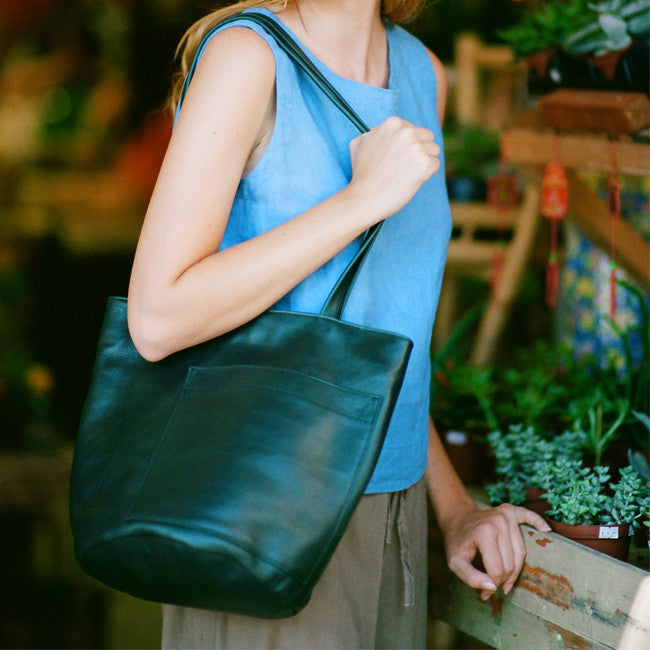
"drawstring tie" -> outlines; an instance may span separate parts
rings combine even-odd
[[[393,522],[397,522],[397,529],[403,575],[404,589],[404,607],[410,607],[414,606],[414,596],[415,590],[413,573],[411,568],[410,553],[410,544],[405,512],[406,490],[391,493],[389,500],[388,514],[386,530],[385,543],[390,545],[393,541]]]

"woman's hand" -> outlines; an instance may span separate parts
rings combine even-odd
[[[543,518],[527,509],[506,504],[490,509],[481,509],[470,496],[453,468],[434,426],[430,418],[427,472],[427,483],[429,495],[443,536],[448,565],[457,576],[470,586],[479,589],[481,597],[485,601],[501,585],[506,594],[511,590],[523,566],[525,555],[524,543],[518,526],[522,523],[530,524],[542,532],[549,532],[550,528]],[[479,552],[486,571],[481,571],[471,564]]]
[[[440,167],[440,146],[434,142],[434,135],[429,129],[415,126],[398,117],[390,117],[378,126],[352,140],[350,144],[351,159],[353,175],[348,189],[355,190],[367,202],[369,213],[378,216],[378,221],[393,215],[406,205],[419,189]]]
[[[481,600],[487,600],[501,585],[505,594],[511,590],[523,566],[525,555],[524,543],[518,525],[524,522],[543,532],[548,532],[551,528],[539,515],[525,508],[504,504],[494,508],[482,510],[476,506],[467,508],[447,520],[442,528],[448,564],[454,573],[469,586],[479,589]],[[481,571],[471,564],[479,552],[486,571]]]

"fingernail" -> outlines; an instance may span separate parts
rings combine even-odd
[[[481,584],[481,588],[483,589],[492,591],[496,591],[496,587],[492,582],[486,581]]]
[[[545,527],[541,530],[544,532],[551,532],[552,530],[552,529],[549,525],[545,523],[544,526]]]
[[[503,590],[504,594],[508,594],[511,590],[513,586],[513,584],[511,583],[507,583],[509,584],[504,585]]]

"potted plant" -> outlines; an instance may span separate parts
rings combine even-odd
[[[574,399],[568,406],[568,411],[574,419],[573,429],[582,431],[586,452],[594,466],[602,464],[604,453],[615,439],[629,412],[630,406],[629,402],[626,398],[608,394],[601,385],[596,384],[592,392],[582,397]]]
[[[498,31],[497,35],[511,46],[516,56],[526,58],[540,77],[544,76],[546,72],[544,63],[560,46],[575,27],[577,22],[581,23],[585,22],[585,8],[587,4],[586,0],[551,0],[536,6],[525,13],[517,24],[509,28]]]
[[[566,50],[575,55],[587,55],[593,64],[600,70],[607,81],[611,81],[614,77],[619,60],[632,44],[634,39],[639,37],[650,29],[650,0],[603,0],[598,3],[588,3],[588,9],[593,13],[589,21],[566,37],[563,44]]]
[[[610,469],[604,466],[586,467],[579,464],[568,471],[555,473],[553,485],[549,486],[544,495],[550,506],[546,516],[553,531],[587,546],[622,560],[627,560],[630,538],[635,522],[641,518],[647,493],[647,486],[631,465],[620,470],[620,480],[616,483],[610,482]]]
[[[547,511],[548,505],[543,497],[544,491],[550,487],[557,472],[567,471],[567,464],[577,464],[581,462],[584,439],[581,431],[568,431],[548,439],[536,433],[531,427],[525,428],[521,424],[510,426],[508,432],[493,431],[487,436],[495,461],[495,472],[499,480],[486,486],[486,490],[490,503],[494,505],[505,502],[526,507],[542,515]],[[554,465],[559,460],[565,464]]]
[[[587,0],[551,0],[547,2],[537,3],[527,12],[517,24],[507,29],[498,31],[497,35],[511,46],[516,56],[525,59],[531,67],[531,84],[534,90],[545,92],[558,86],[567,84],[567,78],[580,80],[586,66],[567,55],[562,48],[562,44],[574,30],[583,26],[590,18]]]

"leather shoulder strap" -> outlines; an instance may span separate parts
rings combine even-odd
[[[219,29],[227,24],[244,20],[258,24],[268,33],[299,68],[313,81],[351,123],[362,133],[368,132],[368,128],[347,102],[318,69],[295,41],[278,23],[267,15],[255,12],[246,12],[230,16],[209,30],[205,35],[197,51],[201,51],[203,44]],[[329,295],[320,314],[340,319],[354,281],[383,223],[379,222],[368,230],[357,253],[346,268]],[[195,57],[183,83],[179,104],[183,101],[198,62],[198,57]]]

